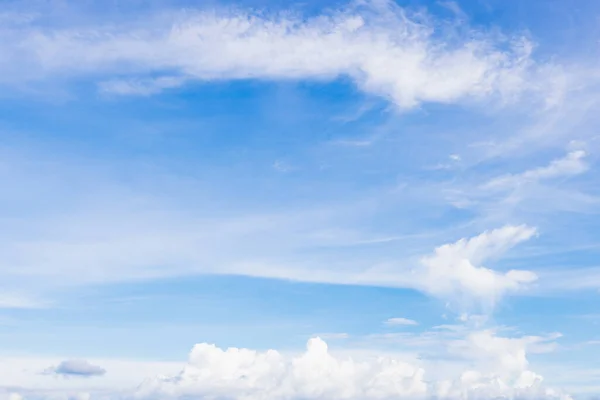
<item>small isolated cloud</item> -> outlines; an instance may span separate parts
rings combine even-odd
[[[441,246],[435,249],[434,254],[422,258],[420,267],[414,271],[416,275],[420,276],[419,283],[423,291],[451,302],[472,303],[482,303],[488,307],[492,307],[498,299],[508,292],[518,290],[527,284],[537,280],[537,276],[533,272],[524,270],[511,270],[505,273],[492,270],[482,265],[486,261],[498,257],[511,248],[519,243],[527,240],[535,235],[537,229],[524,225],[508,226],[483,233],[470,239],[464,238],[454,243]]]
[[[107,372],[104,368],[91,364],[87,361],[83,360],[65,360],[55,367],[50,367],[43,372],[46,374],[67,377],[81,377],[81,378],[102,376]]]
[[[394,317],[396,318],[390,318],[385,321],[384,324],[390,326],[414,326],[419,324],[415,321],[410,319],[398,317]]]

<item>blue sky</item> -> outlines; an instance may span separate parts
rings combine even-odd
[[[269,399],[401,398],[448,399],[586,399],[600,393],[600,355],[599,176],[597,168],[600,11],[596,2],[479,0],[459,2],[413,1],[299,2],[251,1],[50,1],[0,1],[0,220],[0,399],[164,399],[168,398]]]

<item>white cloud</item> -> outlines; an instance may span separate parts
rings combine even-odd
[[[356,200],[304,207],[289,205],[282,211],[273,212],[247,211],[243,204],[234,210],[221,210],[219,203],[221,196],[211,196],[212,189],[195,180],[157,182],[157,188],[118,185],[118,175],[108,177],[82,168],[78,163],[41,162],[35,157],[29,157],[25,167],[14,161],[10,163],[14,181],[6,180],[5,201],[18,206],[25,199],[63,199],[68,192],[69,211],[45,201],[31,206],[41,211],[43,218],[19,218],[1,235],[0,247],[3,255],[0,266],[5,284],[25,292],[43,293],[46,297],[65,287],[197,274],[230,274],[297,281],[410,288],[433,294],[449,301],[464,294],[471,298],[488,298],[507,293],[531,277],[526,273],[511,272],[505,275],[480,267],[481,253],[498,256],[533,232],[528,227],[508,227],[437,248],[435,256],[418,258],[417,254],[426,255],[447,236],[424,232],[395,235],[365,229],[364,223],[374,215],[371,201]],[[496,291],[486,291],[488,281],[477,282],[482,277],[500,285]],[[198,194],[204,189],[210,201],[198,203]],[[394,249],[393,253],[377,251],[384,246]],[[464,258],[470,262],[471,269],[458,262]],[[362,246],[360,254],[352,251],[352,246]],[[23,170],[43,171],[37,174],[23,173]]]
[[[584,160],[586,156],[586,152],[582,150],[575,150],[568,153],[565,157],[554,160],[547,166],[533,169],[518,174],[501,176],[490,181],[483,186],[484,189],[492,189],[513,188],[534,182],[562,177],[566,177],[580,174],[586,171],[588,167]]]
[[[7,292],[0,294],[0,309],[31,309],[46,308],[49,304],[36,298],[25,296],[18,294],[12,294]]]
[[[415,321],[410,319],[400,317],[396,317],[394,318],[390,318],[384,322],[387,325],[393,326],[406,325],[417,325],[419,324]]]
[[[171,210],[170,205],[152,201],[153,197],[142,192],[148,207],[139,208],[128,193],[124,195],[112,188],[112,192],[104,192],[101,204],[79,204],[77,213],[51,215],[43,220],[29,220],[20,222],[20,230],[29,233],[27,237],[18,239],[7,235],[0,246],[5,256],[0,266],[7,282],[28,278],[32,285],[50,292],[66,285],[80,286],[95,283],[107,283],[193,274],[229,274],[310,282],[380,286],[416,289],[452,302],[462,298],[495,301],[505,294],[520,288],[535,277],[527,271],[512,271],[504,274],[479,266],[486,259],[500,255],[514,245],[530,237],[535,230],[524,226],[507,227],[436,248],[434,255],[417,259],[406,256],[389,260],[388,255],[369,254],[365,257],[332,259],[315,253],[307,259],[306,252],[328,246],[337,247],[360,244],[389,243],[401,249],[412,238],[403,236],[389,237],[367,235],[357,230],[335,229],[331,227],[345,227],[346,221],[361,213],[360,205],[310,209],[284,213],[258,214],[226,218],[211,218],[202,214],[205,209],[200,207],[192,212]],[[424,238],[427,242],[420,247],[432,249],[431,238]]]
[[[87,361],[92,365],[100,365],[106,370],[105,374],[88,379],[66,379],[53,373],[52,374],[42,373],[51,365],[59,365],[62,361],[56,358],[40,357],[8,357],[0,356],[0,399],[3,399],[2,395],[14,392],[18,393],[26,399],[46,399],[65,400],[82,393],[90,393],[92,399],[104,399],[109,400],[122,398],[122,394],[133,389],[147,377],[159,374],[176,374],[181,368],[182,362],[160,362],[119,359],[91,359]]]
[[[537,276],[532,271],[514,270],[503,273],[485,267],[480,264],[499,256],[517,244],[531,238],[535,233],[536,229],[523,225],[518,226],[508,226],[483,233],[469,239],[462,239],[452,244],[447,244],[436,248],[434,254],[421,258],[421,266],[413,272],[419,277],[421,289],[426,292],[452,302],[469,303],[474,302],[481,302],[487,307],[493,306],[498,299],[507,292],[519,290],[525,285],[536,280]]]
[[[449,351],[458,356],[477,361],[479,368],[487,373],[500,374],[505,379],[530,367],[526,355],[527,351],[535,353],[553,352],[555,345],[553,341],[562,335],[556,334],[547,337],[533,336],[528,336],[517,338],[498,337],[495,330],[487,329],[469,332],[465,338],[450,342]]]
[[[212,344],[202,343],[193,347],[187,363],[157,363],[122,360],[90,360],[93,364],[106,366],[106,374],[95,379],[58,379],[38,373],[40,365],[57,364],[46,359],[0,359],[0,395],[18,391],[25,399],[63,400],[79,398],[104,399],[178,399],[189,398],[290,400],[299,399],[408,399],[489,400],[497,398],[518,399],[565,399],[570,398],[542,385],[542,377],[531,370],[527,354],[553,351],[558,334],[546,336],[501,337],[496,329],[473,329],[465,325],[460,329],[440,329],[397,336],[399,347],[372,348],[375,338],[365,337],[367,347],[361,347],[360,342],[330,350],[323,340],[315,337],[309,340],[306,352],[268,350],[262,351],[240,348],[221,349]],[[407,354],[402,348],[411,350]]]
[[[484,176],[468,179],[462,182],[445,185],[443,189],[446,201],[455,207],[475,211],[480,222],[486,225],[504,223],[508,221],[528,221],[539,225],[549,215],[566,212],[575,213],[595,214],[600,203],[600,199],[590,186],[583,180],[570,179],[585,173],[590,169],[587,152],[581,149],[582,143],[573,143],[565,156],[554,159],[544,165],[531,167],[520,172],[509,174],[500,174],[496,173],[492,176],[482,168],[479,172]]]
[[[20,394],[16,392],[12,392],[4,393],[0,392],[0,399],[5,400],[23,400],[23,396]]]
[[[127,80],[112,80],[99,83],[99,88],[102,93],[121,95],[150,95],[158,93],[166,89],[179,87],[185,83],[185,78],[179,77],[172,77],[167,76],[151,79]]]
[[[347,333],[342,332],[338,333],[326,333],[315,335],[315,337],[319,337],[325,340],[328,339],[334,340],[341,339],[347,339],[351,336]]]
[[[65,377],[78,377],[85,378],[105,375],[106,371],[104,368],[91,364],[87,361],[83,360],[65,360],[55,367],[50,367],[43,372],[47,374],[52,374]]]
[[[69,396],[69,400],[90,400],[91,398],[91,397],[90,393],[85,392],[82,392]]]
[[[498,338],[489,330],[467,338],[468,350],[476,349],[476,355],[485,360],[493,359],[499,362],[483,371],[465,370],[459,377],[434,381],[427,378],[427,373],[423,366],[388,357],[371,358],[362,360],[336,357],[329,352],[327,344],[319,338],[310,339],[306,352],[294,357],[287,357],[276,351],[257,352],[253,350],[232,348],[223,350],[213,345],[201,344],[195,346],[184,369],[176,376],[161,376],[146,380],[138,389],[135,397],[170,399],[196,397],[201,398],[250,399],[409,399],[422,398],[455,399],[531,398],[542,399],[569,399],[570,397],[542,386],[542,377],[527,369],[528,365],[524,352],[534,339],[514,339]]]
[[[282,15],[189,11],[184,14],[163,13],[163,17],[145,16],[150,23],[113,24],[83,28],[41,28],[36,24],[12,26],[1,31],[0,59],[11,60],[0,64],[6,82],[44,79],[50,76],[110,76],[100,87],[100,91],[121,94],[153,94],[163,89],[177,86],[188,80],[243,79],[334,79],[341,76],[350,77],[361,90],[391,99],[401,108],[412,108],[423,102],[455,102],[463,99],[495,96],[507,101],[527,90],[551,90],[550,81],[539,85],[537,67],[531,57],[532,44],[521,38],[504,38],[468,29],[468,35],[457,30],[451,39],[438,37],[432,17],[411,16],[403,9],[388,1],[368,1],[355,3],[340,11],[308,18],[294,17],[289,13]]]

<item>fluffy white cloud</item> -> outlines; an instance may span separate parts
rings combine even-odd
[[[7,400],[10,393],[18,393],[24,399],[64,400],[79,399],[107,400],[208,398],[213,399],[289,399],[411,399],[486,400],[497,399],[568,400],[568,396],[547,387],[541,376],[531,370],[527,354],[553,351],[558,334],[546,336],[501,337],[496,329],[481,329],[459,324],[404,336],[398,338],[412,353],[377,349],[354,342],[353,346],[330,350],[321,338],[310,339],[304,353],[281,352],[273,350],[262,351],[240,348],[221,349],[212,344],[202,343],[192,349],[187,364],[138,362],[123,360],[93,360],[94,364],[107,365],[107,374],[95,380],[77,379],[59,379],[39,373],[39,365],[47,365],[48,359],[0,359],[0,399]]]
[[[465,338],[452,341],[448,345],[450,353],[468,359],[475,360],[480,369],[489,374],[495,374],[507,380],[512,376],[518,375],[523,371],[527,370],[529,363],[526,357],[526,352],[540,353],[552,351],[555,345],[553,340],[559,338],[559,333],[547,337],[533,336],[528,336],[516,338],[498,337],[494,329],[485,329],[468,332]]]
[[[388,98],[404,109],[424,102],[452,102],[471,97],[498,96],[505,100],[529,90],[549,89],[555,77],[541,85],[536,76],[549,67],[538,68],[531,57],[532,44],[521,38],[504,38],[469,29],[466,35],[459,30],[450,35],[438,35],[436,30],[441,24],[421,15],[411,16],[403,9],[388,1],[368,1],[353,4],[340,11],[308,18],[295,17],[290,14],[278,15],[243,13],[189,12],[185,14],[164,13],[161,18],[145,16],[150,23],[113,24],[83,28],[43,28],[34,22],[9,25],[1,31],[0,61],[11,59],[11,63],[0,63],[0,68],[7,80],[39,80],[51,76],[109,75],[108,79],[99,85],[102,92],[147,95],[182,84],[187,80],[241,79],[333,79],[343,76],[350,77],[361,90]],[[111,78],[114,74],[124,78]]]
[[[511,339],[495,337],[492,331],[482,331],[466,338],[466,346],[484,359],[494,359],[498,361],[493,368],[483,371],[466,370],[456,378],[434,381],[428,379],[424,367],[388,357],[363,360],[334,357],[328,350],[327,344],[319,338],[310,339],[306,352],[296,357],[286,357],[274,350],[259,352],[247,349],[230,348],[223,350],[213,345],[201,344],[195,346],[184,369],[177,376],[161,376],[145,381],[136,392],[136,398],[156,398],[271,399],[405,399],[426,398],[451,399],[491,399],[500,397],[508,399],[570,399],[567,395],[542,387],[542,377],[528,370],[525,351],[529,343],[539,339]]]
[[[482,301],[487,306],[492,306],[506,292],[518,290],[528,283],[534,282],[538,278],[532,271],[513,270],[503,273],[484,267],[482,263],[499,256],[517,244],[529,239],[535,234],[536,230],[525,225],[508,226],[483,233],[475,237],[468,239],[464,238],[452,244],[446,244],[435,249],[434,254],[422,258],[420,267],[412,272],[421,277],[417,281],[423,291],[450,301],[458,301],[462,303],[474,301]]]

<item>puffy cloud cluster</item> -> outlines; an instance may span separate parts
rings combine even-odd
[[[416,275],[420,277],[418,286],[427,293],[452,301],[459,301],[463,303],[473,301],[482,302],[491,307],[506,292],[518,290],[524,285],[534,281],[538,278],[533,272],[522,270],[511,270],[504,273],[492,270],[481,265],[485,261],[499,256],[512,247],[521,242],[528,240],[535,234],[536,230],[525,225],[513,226],[508,225],[501,228],[484,232],[477,236],[467,239],[463,238],[456,242],[437,247],[433,255],[422,258],[420,268],[414,271]]]
[[[470,347],[499,362],[493,368],[482,372],[466,370],[456,378],[434,381],[428,378],[424,367],[387,357],[358,361],[351,358],[337,358],[330,354],[326,343],[317,337],[309,340],[306,352],[296,357],[286,357],[274,350],[259,352],[247,349],[230,348],[226,350],[207,344],[199,344],[193,348],[187,366],[176,376],[160,376],[146,381],[137,389],[136,398],[165,399],[189,398],[236,399],[252,400],[257,399],[427,399],[555,399],[566,400],[570,397],[542,386],[542,377],[528,370],[524,352],[529,344],[538,340],[496,338],[492,331],[484,331],[467,338]]]
[[[100,85],[101,90],[109,93],[148,95],[181,85],[190,80],[241,79],[334,79],[347,76],[364,91],[388,98],[402,108],[411,108],[423,102],[454,102],[468,97],[481,98],[491,95],[507,99],[517,96],[524,91],[550,88],[557,80],[552,71],[552,79],[541,78],[548,66],[537,66],[531,58],[532,44],[522,38],[505,38],[467,29],[468,35],[458,28],[450,35],[440,35],[437,29],[444,24],[422,15],[412,16],[391,1],[367,1],[357,3],[339,11],[306,18],[295,17],[290,13],[279,15],[262,13],[190,11],[185,14],[163,13],[162,17],[146,17],[152,24],[144,24],[139,21],[130,24],[120,23],[100,26],[47,28],[35,21],[0,30],[0,60],[10,59],[12,64],[0,63],[0,71],[11,80],[38,80],[50,76],[103,76],[105,80]],[[452,29],[447,23],[444,29]]]

